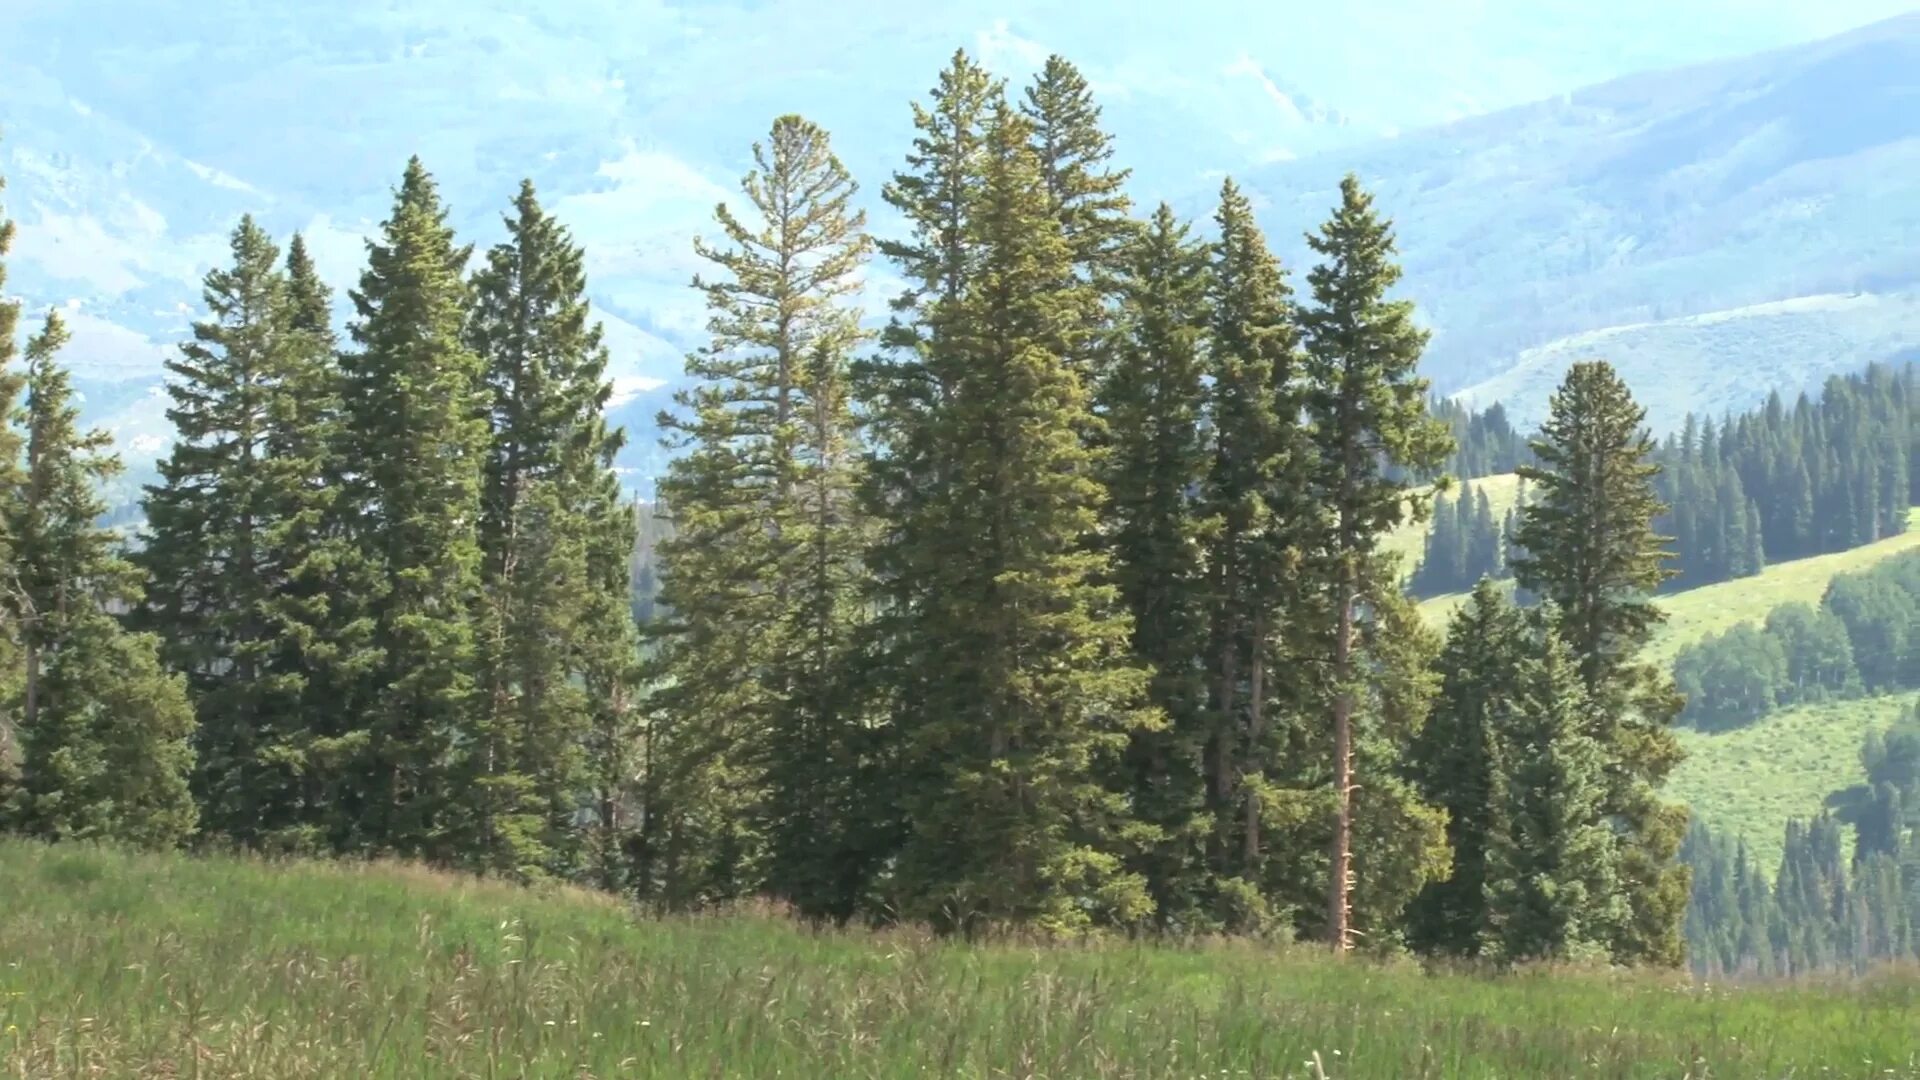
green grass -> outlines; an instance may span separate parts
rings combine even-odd
[[[1328,1077],[1920,1077],[1912,1020],[1920,1006],[1920,979],[1908,971],[1846,986],[1698,987],[1672,976],[1534,972],[1503,978],[1424,975],[1411,967],[1335,962],[1314,951],[1245,945],[1182,949],[1123,944],[1071,948],[963,947],[910,934],[812,933],[764,914],[641,922],[607,900],[570,892],[539,893],[406,869],[144,856],[0,840],[0,1074],[12,1077],[823,1077],[1309,1077],[1317,1053]]]
[[[1916,696],[1908,693],[1794,708],[1770,714],[1754,725],[1726,732],[1709,734],[1683,729],[1677,733],[1688,755],[1668,781],[1668,794],[1690,805],[1697,816],[1715,830],[1743,836],[1769,872],[1779,861],[1785,823],[1791,817],[1807,818],[1819,810],[1828,794],[1862,782],[1861,743],[1867,731],[1886,728]]]

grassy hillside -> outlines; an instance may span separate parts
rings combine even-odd
[[[1752,727],[1711,735],[1684,729],[1680,734],[1689,757],[1671,779],[1669,791],[1714,827],[1744,836],[1769,867],[1777,860],[1786,819],[1816,813],[1827,794],[1859,781],[1858,749],[1866,730],[1889,723],[1912,695],[1899,695],[1780,711]],[[1688,590],[1660,599],[1670,618],[1649,648],[1650,657],[1668,663],[1683,647],[1743,622],[1760,623],[1776,605],[1796,601],[1817,604],[1834,576],[1866,569],[1895,554],[1920,548],[1920,510],[1911,511],[1907,533],[1854,550],[1771,565],[1758,576]],[[1420,611],[1432,626],[1442,627],[1467,596],[1451,594],[1423,601]],[[1397,532],[1392,541],[1399,549],[1416,549],[1424,532],[1410,525]]]
[[[1915,697],[1912,692],[1794,708],[1773,713],[1752,726],[1716,734],[1681,729],[1679,736],[1688,756],[1669,780],[1669,795],[1690,805],[1698,817],[1717,830],[1744,836],[1769,872],[1778,862],[1785,822],[1791,817],[1805,818],[1816,812],[1830,793],[1862,782],[1861,743],[1867,731],[1886,728]]]
[[[1122,945],[1051,950],[1006,946],[971,949],[904,934],[813,933],[758,915],[639,923],[609,900],[568,892],[541,894],[413,870],[146,857],[0,841],[0,1072],[9,1076],[388,1077],[1077,1077],[1313,1076],[1316,1054],[1330,1077],[1700,1076],[1920,1077],[1909,1021],[1920,1006],[1920,982],[1907,974],[1848,987],[1690,988],[1669,977],[1534,973],[1498,981],[1326,960],[1315,952],[1242,946],[1187,950]]]
[[[1905,533],[1853,550],[1771,565],[1758,576],[1701,587],[1662,598],[1670,619],[1650,648],[1656,658],[1668,660],[1689,644],[1743,622],[1759,623],[1777,605],[1795,601],[1817,604],[1834,576],[1869,568],[1887,557],[1920,547],[1920,507],[1909,513],[1909,527]]]

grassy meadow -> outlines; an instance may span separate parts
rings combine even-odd
[[[766,913],[645,921],[605,898],[567,890],[533,891],[412,869],[156,856],[0,841],[0,1075],[11,1077],[406,1077],[1169,1077],[1920,1077],[1920,976],[1905,972],[1856,983],[1740,988],[1694,986],[1677,976],[1541,971],[1495,979],[1328,958],[1306,947],[960,946],[909,933],[813,933]]]

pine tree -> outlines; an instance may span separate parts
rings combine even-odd
[[[20,483],[19,467],[20,439],[11,424],[25,380],[15,368],[19,302],[6,298],[6,260],[14,234],[14,223],[0,213],[0,490],[11,491]],[[11,702],[18,692],[14,673],[21,667],[15,651],[25,629],[11,621],[11,603],[0,604],[0,613],[9,616],[9,622],[0,628],[0,691]],[[17,776],[19,749],[12,709],[0,710],[0,807],[5,805]],[[15,539],[10,532],[0,531],[0,568],[13,566]],[[5,190],[5,177],[0,175],[0,194]],[[6,524],[0,516],[0,529]]]
[[[450,813],[453,749],[473,738],[479,714],[474,675],[474,614],[480,577],[479,520],[487,428],[480,358],[462,340],[470,299],[464,271],[471,249],[456,245],[434,182],[417,158],[410,160],[380,238],[368,244],[369,264],[351,297],[357,316],[350,329],[356,349],[344,356],[344,466],[356,545],[376,574],[366,605],[371,622],[359,774],[358,847],[451,860],[458,839]]]
[[[1200,490],[1209,574],[1205,592],[1211,606],[1207,673],[1212,686],[1210,737],[1205,749],[1208,803],[1216,819],[1212,863],[1225,888],[1270,895],[1261,809],[1288,780],[1278,760],[1286,726],[1278,722],[1280,682],[1268,675],[1274,668],[1276,639],[1300,617],[1298,570],[1302,553],[1317,542],[1318,515],[1305,494],[1308,459],[1300,424],[1299,353],[1293,301],[1285,270],[1268,249],[1246,197],[1229,179],[1222,186],[1210,283],[1207,349],[1211,378],[1208,418],[1212,461]]]
[[[1129,663],[1130,620],[1117,612],[1106,559],[1086,547],[1104,493],[1094,473],[1095,459],[1078,438],[1089,409],[1088,390],[1069,361],[1093,293],[1075,280],[1068,246],[1049,207],[1026,121],[1002,100],[987,119],[985,154],[964,240],[977,251],[960,295],[935,302],[928,321],[942,332],[932,352],[946,396],[926,412],[924,444],[950,477],[908,510],[914,537],[942,536],[942,560],[912,553],[935,576],[909,632],[926,647],[928,662],[902,734],[903,812],[911,827],[900,853],[895,886],[903,913],[963,932],[1006,919],[1070,933],[1092,922],[1130,924],[1152,914],[1142,881],[1122,868],[1121,853],[1142,838],[1128,829],[1123,795],[1100,782],[1113,773],[1133,731],[1158,719],[1143,707],[1147,674]]]
[[[272,537],[280,516],[269,466],[274,400],[290,391],[283,385],[286,350],[297,341],[286,326],[290,313],[278,250],[249,216],[231,234],[232,267],[208,273],[203,294],[209,317],[195,324],[193,338],[167,366],[176,440],[145,500],[149,537],[135,559],[150,584],[135,623],[159,633],[167,666],[186,676],[197,719],[195,791],[204,830],[242,844],[257,845],[265,833],[288,823],[297,794],[275,756],[265,751],[301,722],[298,697],[270,669],[279,631],[269,610],[289,582]]]
[[[632,646],[631,620],[623,611],[629,583],[589,572],[596,533],[619,527],[626,511],[607,475],[622,438],[608,431],[601,416],[611,390],[599,324],[590,324],[581,249],[539,203],[530,181],[525,181],[507,220],[508,240],[495,246],[474,281],[475,301],[466,337],[485,366],[491,439],[482,478],[480,533],[482,596],[479,655],[485,701],[476,738],[462,750],[461,773],[469,837],[462,845],[469,864],[524,877],[577,870],[574,819],[588,782],[584,754],[593,714],[608,705],[582,670],[583,657]],[[603,595],[612,592],[622,602],[609,608]]]
[[[272,647],[260,662],[263,683],[288,703],[256,749],[259,766],[279,771],[281,789],[295,794],[260,821],[260,842],[280,850],[308,852],[346,849],[357,826],[349,765],[362,750],[361,705],[373,625],[366,612],[378,582],[369,555],[351,543],[354,504],[341,498],[345,487],[343,379],[332,322],[332,292],[319,278],[303,239],[296,233],[287,248],[279,345],[273,352],[274,377],[268,380],[260,499],[266,520],[261,537],[272,554],[276,585],[262,612]]]
[[[1551,401],[1549,416],[1533,449],[1541,464],[1519,470],[1539,495],[1525,510],[1517,539],[1516,581],[1555,605],[1558,632],[1573,654],[1589,700],[1591,730],[1606,757],[1608,786],[1606,812],[1620,821],[1625,833],[1619,873],[1631,917],[1613,932],[1611,944],[1616,961],[1679,964],[1684,949],[1680,934],[1688,890],[1686,869],[1673,861],[1685,828],[1686,808],[1662,803],[1657,790],[1682,755],[1669,729],[1681,706],[1670,679],[1637,657],[1664,615],[1650,597],[1666,576],[1664,542],[1651,525],[1664,510],[1654,491],[1653,442],[1642,426],[1644,414],[1609,364],[1597,361],[1574,364]]]
[[[1613,933],[1624,920],[1624,904],[1617,882],[1615,838],[1604,817],[1606,788],[1604,751],[1589,732],[1589,712],[1575,659],[1556,635],[1550,607],[1547,616],[1537,621],[1535,652],[1514,682],[1518,694],[1512,727],[1505,740],[1511,748],[1511,763],[1498,790],[1504,829],[1493,835],[1489,860],[1487,912],[1499,955],[1508,960],[1592,958],[1605,955]]]
[[[1453,856],[1451,876],[1428,885],[1410,913],[1410,942],[1419,950],[1475,957],[1492,942],[1487,900],[1493,882],[1492,851],[1505,832],[1505,780],[1510,750],[1503,742],[1511,734],[1521,693],[1520,676],[1531,651],[1523,616],[1490,580],[1482,578],[1465,605],[1452,616],[1437,667],[1443,681],[1432,717],[1412,748],[1413,772],[1427,800],[1447,812],[1447,840]]]
[[[1137,816],[1159,829],[1162,841],[1136,858],[1136,867],[1146,878],[1161,926],[1190,926],[1205,904],[1206,864],[1201,854],[1212,827],[1205,814],[1200,758],[1207,737],[1206,682],[1196,666],[1205,646],[1204,563],[1195,493],[1206,474],[1207,457],[1200,426],[1204,400],[1202,347],[1207,323],[1207,248],[1189,238],[1189,230],[1164,203],[1156,211],[1124,279],[1120,341],[1113,370],[1098,403],[1110,423],[1114,440],[1104,466],[1111,534],[1107,547],[1120,597],[1133,619],[1133,653],[1154,675],[1149,696],[1168,720],[1165,729],[1136,731],[1128,755],[1128,780]]]
[[[105,510],[96,487],[121,469],[105,431],[80,431],[69,378],[56,359],[69,335],[57,315],[50,313],[42,331],[27,343],[27,401],[19,416],[25,428],[25,467],[0,505],[13,555],[6,597],[8,622],[21,629],[25,671],[19,735],[22,753],[19,781],[5,815],[16,828],[47,838],[94,839],[156,848],[174,846],[194,830],[195,810],[187,784],[192,765],[193,714],[180,679],[160,670],[155,637],[124,632],[111,611],[139,599],[139,573],[117,553],[117,536],[95,524]]]
[[[698,247],[722,276],[697,283],[707,296],[712,344],[688,364],[703,384],[681,399],[695,416],[667,421],[695,447],[687,468],[674,467],[662,490],[674,513],[676,534],[662,549],[668,569],[662,599],[676,614],[659,661],[669,749],[688,736],[712,739],[689,767],[744,771],[751,796],[735,813],[753,825],[752,845],[764,845],[767,885],[811,917],[849,918],[872,870],[866,717],[844,677],[861,619],[858,590],[867,529],[854,503],[859,450],[848,395],[848,360],[862,337],[853,300],[868,248],[863,214],[850,209],[857,186],[832,152],[827,132],[798,116],[777,118],[742,187],[759,220],[743,225],[725,205],[715,210],[728,247]],[[702,820],[717,822],[724,812],[713,807]]]
[[[1389,477],[1387,469],[1408,473],[1437,467],[1451,451],[1448,427],[1425,414],[1427,383],[1414,374],[1427,335],[1412,322],[1412,303],[1385,298],[1399,277],[1390,224],[1374,212],[1371,199],[1351,174],[1342,183],[1342,204],[1308,243],[1322,260],[1309,274],[1314,303],[1300,316],[1306,339],[1307,412],[1313,425],[1320,458],[1313,478],[1315,497],[1333,518],[1321,575],[1332,615],[1330,691],[1334,809],[1328,891],[1327,934],[1337,951],[1349,947],[1354,710],[1362,667],[1356,663],[1356,622],[1362,598],[1387,569],[1378,552],[1379,538],[1411,514],[1417,519],[1426,513],[1425,498],[1406,480]]]

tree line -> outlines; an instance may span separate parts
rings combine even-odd
[[[1742,842],[1719,835],[1698,822],[1690,827],[1681,855],[1693,871],[1693,891],[1685,923],[1692,968],[1703,975],[1782,976],[1841,969],[1858,971],[1882,962],[1920,960],[1920,705],[1918,701],[1886,730],[1869,732],[1861,749],[1863,784],[1838,795],[1839,810],[1787,823],[1782,860],[1770,876]],[[1845,841],[1850,826],[1856,840],[1849,856]]]
[[[1503,580],[1509,577],[1508,553],[1526,495],[1524,488],[1517,493],[1515,504],[1497,518],[1484,485],[1476,488],[1470,479],[1462,482],[1456,494],[1440,493],[1434,497],[1431,528],[1425,536],[1422,557],[1406,585],[1411,596],[1429,597],[1467,591],[1483,578]]]
[[[1920,687],[1920,552],[1906,552],[1865,570],[1834,577],[1817,606],[1793,602],[1773,608],[1761,626],[1743,623],[1684,648],[1674,661],[1675,678],[1688,699],[1682,720],[1704,730],[1723,730],[1751,723],[1777,708]]]
[[[143,542],[123,559],[86,492],[112,466],[60,405],[56,319],[30,350],[20,480],[8,482],[7,563],[24,586],[8,611],[7,671],[18,673],[6,822],[35,836],[220,843],[276,852],[401,856],[515,878],[573,877],[680,910],[766,894],[817,920],[922,921],[944,932],[1256,933],[1502,959],[1597,956],[1678,964],[1688,877],[1676,857],[1687,814],[1657,795],[1679,752],[1668,728],[1681,703],[1668,678],[1638,656],[1661,616],[1649,599],[1666,574],[1654,443],[1627,388],[1602,361],[1570,369],[1521,471],[1534,495],[1516,518],[1510,563],[1529,610],[1483,587],[1443,640],[1419,620],[1381,539],[1430,508],[1425,484],[1455,448],[1415,369],[1427,337],[1399,298],[1392,227],[1354,176],[1309,242],[1316,259],[1298,292],[1230,180],[1204,240],[1164,205],[1137,219],[1085,79],[1056,56],[1018,99],[961,51],[914,114],[915,140],[881,195],[905,224],[872,238],[824,129],[781,116],[700,255],[709,333],[662,428],[676,454],[662,483],[654,618],[634,640],[636,522],[612,475],[604,349],[585,302],[580,250],[525,185],[476,273],[421,162],[410,162],[357,284],[346,339],[334,339],[327,292],[297,236],[285,252],[243,219],[168,386],[180,438],[148,492]],[[861,319],[861,284],[877,256],[903,285],[877,334]]]
[[[1675,590],[1757,574],[1769,563],[1850,549],[1904,532],[1911,507],[1920,503],[1920,423],[1916,423],[1916,364],[1870,366],[1864,373],[1829,377],[1816,401],[1801,393],[1789,411],[1776,391],[1760,409],[1720,423],[1688,415],[1683,428],[1661,445],[1661,497],[1674,509],[1658,526],[1676,538],[1677,573],[1665,586]]]
[[[146,530],[130,553],[102,526],[94,483],[117,470],[102,433],[79,433],[55,354],[64,337],[56,314],[28,348],[25,408],[7,410],[24,430],[25,461],[5,478],[8,646],[12,755],[5,820],[30,835],[165,844],[189,839],[283,853],[402,856],[525,879],[558,876],[621,885],[629,787],[640,717],[635,705],[637,648],[628,588],[635,526],[610,464],[623,436],[603,423],[606,354],[584,300],[580,250],[524,184],[505,221],[507,234],[471,276],[429,173],[411,161],[357,283],[346,341],[335,340],[331,296],[298,235],[283,253],[250,217],[232,233],[231,263],[206,275],[203,316],[167,369],[176,441],[144,499]]]

